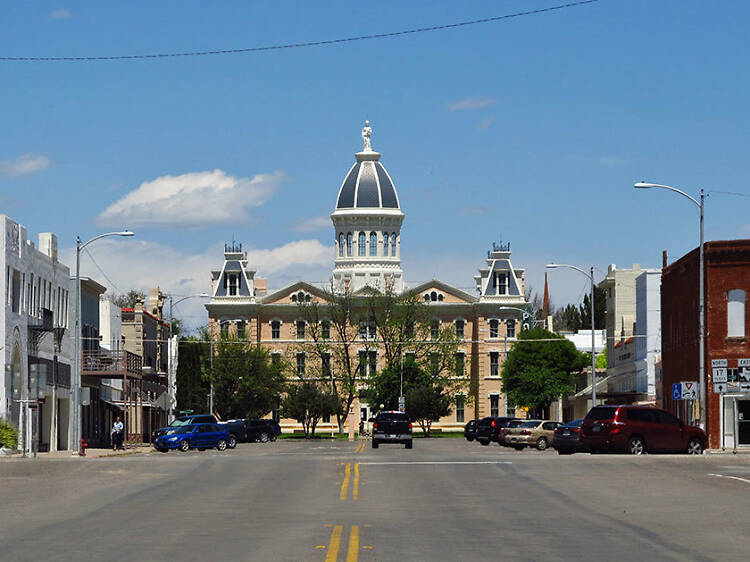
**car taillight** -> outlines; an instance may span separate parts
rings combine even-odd
[[[409,429],[412,429],[413,425],[412,427],[412,423],[409,423]]]
[[[494,420],[492,420],[491,425],[492,427],[496,427],[496,421]]]
[[[573,428],[572,431],[574,433],[578,433],[580,432],[580,428]]]
[[[530,435],[531,433],[531,431],[529,430],[523,430],[521,433],[521,434],[526,435]]]
[[[377,429],[378,425],[377,423],[374,423],[373,426],[374,429]]]

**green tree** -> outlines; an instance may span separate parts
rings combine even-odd
[[[0,419],[0,448],[16,449],[18,440],[18,431],[11,423],[1,418]]]
[[[192,410],[196,412],[208,411],[208,395],[210,391],[209,381],[204,375],[203,366],[209,362],[209,344],[204,342],[207,337],[207,333],[204,329],[200,338],[194,336],[181,338],[178,346],[179,358],[176,376],[176,397],[178,410]]]
[[[281,407],[284,416],[292,418],[303,425],[305,437],[309,439],[314,438],[315,430],[318,424],[323,417],[341,414],[342,406],[341,400],[328,388],[322,388],[315,383],[310,381],[288,384],[286,397],[282,400]]]
[[[553,317],[553,325],[556,331],[563,331],[576,332],[581,329],[581,318],[579,309],[575,305],[569,304],[567,306],[556,311]]]
[[[214,408],[222,419],[263,417],[278,405],[278,399],[284,390],[283,366],[271,362],[269,352],[260,346],[242,342],[231,336],[226,336],[214,344],[213,366],[209,363],[204,362],[204,370],[209,381],[213,381],[214,395]]]
[[[574,391],[570,380],[573,374],[582,370],[586,365],[586,355],[577,351],[573,343],[563,337],[538,327],[521,333],[518,340],[509,353],[502,369],[502,387],[512,405],[523,406],[538,410],[546,410],[552,402]]]
[[[134,289],[130,289],[127,293],[122,294],[112,293],[111,298],[112,302],[117,306],[121,308],[134,308],[137,301],[145,302],[146,298],[145,292]]]
[[[371,409],[378,411],[381,404],[385,410],[396,410],[398,406],[398,399],[400,395],[402,379],[400,375],[403,371],[403,386],[405,398],[412,389],[430,387],[430,378],[417,364],[411,356],[407,356],[401,364],[383,368],[376,376],[371,378],[367,388],[362,392],[362,396],[370,405]]]
[[[406,410],[411,419],[418,422],[425,436],[428,437],[432,423],[440,420],[441,417],[449,415],[452,410],[452,401],[450,397],[444,393],[442,388],[434,385],[430,386],[417,386],[411,389],[406,395]]]
[[[595,367],[598,369],[603,368],[607,368],[607,351],[606,347],[605,347],[602,353],[598,354],[595,361]]]
[[[605,289],[595,286],[594,289],[594,295],[595,307],[594,314],[595,325],[596,329],[604,329],[606,320],[606,303],[607,293]],[[581,324],[580,329],[591,330],[591,317],[590,294],[587,293],[584,297],[583,302],[579,309]]]

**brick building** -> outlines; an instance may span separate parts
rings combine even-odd
[[[441,421],[436,427],[460,426],[473,417],[504,415],[508,411],[501,389],[501,366],[520,329],[518,308],[527,305],[524,296],[524,271],[513,267],[509,244],[494,244],[470,288],[459,288],[435,279],[423,282],[407,282],[401,267],[402,238],[401,227],[405,217],[392,179],[380,162],[380,154],[371,150],[368,136],[364,150],[356,154],[356,160],[342,182],[332,215],[334,250],[331,279],[320,284],[302,280],[279,289],[266,289],[266,280],[255,278],[255,273],[239,243],[225,246],[223,267],[212,272],[212,298],[206,306],[213,338],[227,333],[263,345],[272,355],[281,355],[303,375],[316,369],[314,358],[300,351],[300,346],[310,335],[300,314],[299,302],[325,301],[329,292],[351,295],[365,311],[367,296],[391,291],[397,294],[410,293],[417,295],[434,311],[434,322],[438,328],[453,327],[461,340],[459,354],[467,366],[462,375],[472,382],[473,396],[456,395],[452,414]],[[365,330],[360,346],[367,355],[362,364],[362,385],[370,372],[384,367],[384,353],[373,344],[375,338]],[[360,417],[367,418],[373,412],[369,404],[358,405]],[[291,428],[294,420],[283,420],[284,427]]]
[[[727,446],[733,445],[735,416],[738,422],[738,445],[750,446],[750,385],[740,382],[744,375],[739,367],[741,359],[750,360],[750,350],[747,339],[750,316],[747,312],[747,296],[750,292],[750,240],[733,240],[705,242],[705,260],[704,277],[706,313],[705,376],[707,387],[707,413],[706,428],[711,449],[721,447],[723,431]],[[680,404],[672,399],[671,387],[673,383],[698,380],[699,348],[699,250],[695,249],[663,270],[661,303],[662,327],[663,406],[686,420],[696,415],[697,405]],[[728,395],[715,394],[712,376],[711,361],[726,358],[730,381]],[[736,397],[738,410],[734,412],[732,404]]]

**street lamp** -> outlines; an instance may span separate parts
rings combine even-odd
[[[81,345],[80,341],[81,333],[80,321],[81,309],[80,280],[80,256],[81,250],[85,249],[88,245],[102,238],[113,236],[132,237],[134,233],[125,229],[124,231],[104,233],[95,237],[84,243],[81,242],[80,235],[76,237],[75,317],[74,334],[74,354],[75,366],[73,386],[73,398],[72,402],[73,414],[73,449],[76,454],[80,454],[81,440],[81,414],[80,410],[81,378]]]
[[[592,406],[596,405],[596,369],[595,365],[596,361],[595,344],[595,318],[594,295],[594,267],[592,266],[589,273],[576,266],[567,264],[558,264],[553,263],[545,265],[548,268],[568,268],[573,269],[581,273],[590,279],[590,295],[591,317],[591,341],[592,373]]]
[[[170,308],[169,312],[170,320],[170,331],[172,330],[173,312],[173,308],[174,304],[178,304],[183,301],[188,299],[195,298],[208,298],[211,296],[207,293],[203,292],[203,293],[185,296],[179,299],[175,302],[173,302],[173,295],[168,295],[170,303]]]
[[[647,189],[656,188],[665,189],[677,193],[688,199],[698,207],[700,212],[699,229],[699,385],[700,389],[699,406],[699,415],[701,427],[705,429],[706,425],[706,396],[705,373],[705,314],[704,289],[704,189],[700,189],[700,201],[697,200],[682,190],[667,185],[643,182],[634,183],[634,188],[641,189]]]

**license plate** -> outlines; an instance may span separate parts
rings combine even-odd
[[[388,437],[386,438],[396,438],[396,435],[390,434],[386,436]]]
[[[592,427],[592,432],[600,432],[601,430],[601,426],[596,425]]]
[[[571,434],[570,430],[563,430],[562,432],[562,436],[563,435],[569,436]]]

